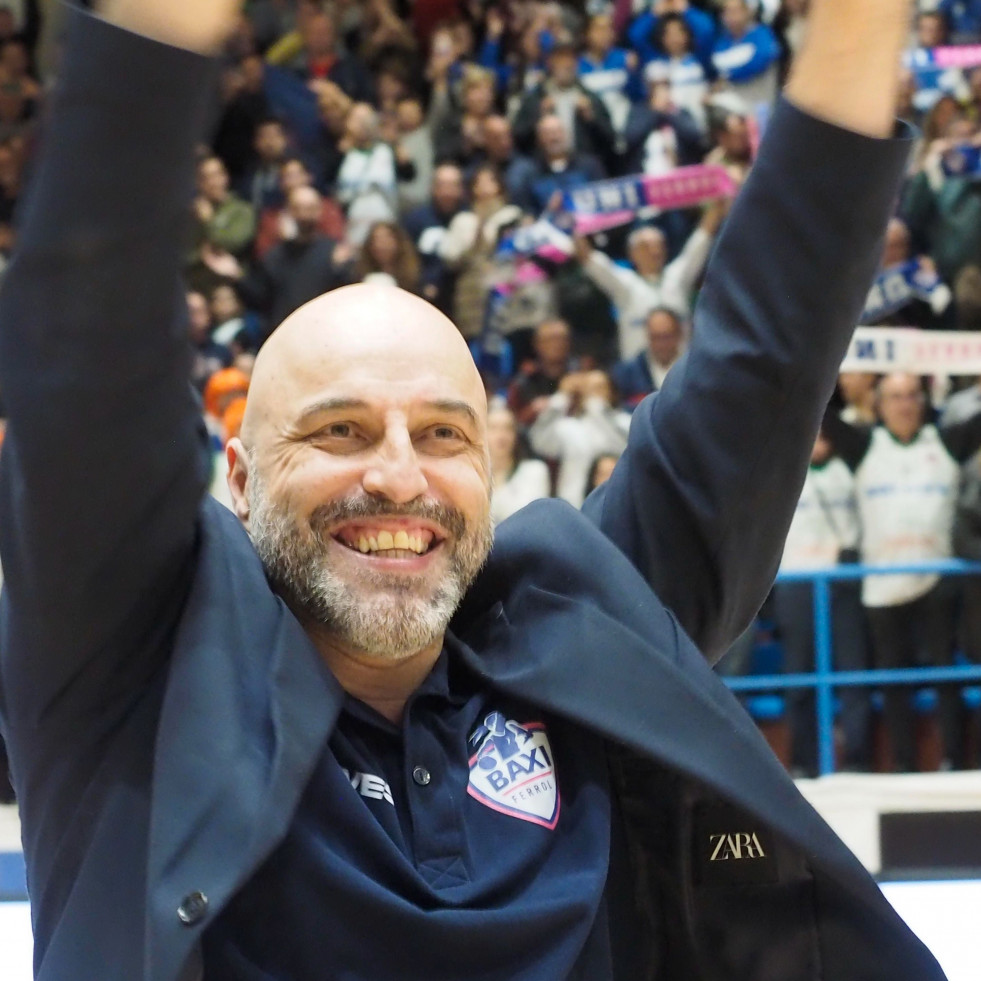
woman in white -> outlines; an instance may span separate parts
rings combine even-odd
[[[572,372],[563,378],[556,392],[528,431],[534,452],[558,461],[557,495],[577,508],[582,505],[591,467],[598,456],[609,454],[620,454],[625,449],[630,420],[629,414],[613,407],[613,387],[608,375],[602,371]]]
[[[550,495],[550,476],[547,465],[540,460],[525,458],[519,441],[516,421],[514,415],[503,403],[494,401],[489,408],[487,426],[489,451],[493,481],[491,504],[491,518],[496,525],[530,502]]]

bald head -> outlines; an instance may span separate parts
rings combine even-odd
[[[486,398],[480,377],[464,339],[454,324],[432,305],[407,291],[385,285],[357,284],[326,293],[295,311],[270,337],[257,356],[242,434],[244,443],[259,450],[268,434],[289,425],[289,417],[308,401],[333,397],[336,390],[348,398],[362,381],[390,382],[401,387],[410,385],[434,396],[455,392],[454,397],[469,401],[483,426],[486,419]]]

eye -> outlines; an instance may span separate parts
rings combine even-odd
[[[439,424],[428,427],[421,435],[420,444],[429,448],[429,452],[437,453],[454,452],[465,445],[467,441],[465,434],[456,426],[445,424]]]
[[[335,422],[327,425],[323,430],[323,435],[334,438],[342,439],[349,438],[355,434],[352,425],[346,422]]]

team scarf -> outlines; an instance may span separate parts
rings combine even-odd
[[[904,56],[906,67],[916,70],[931,69],[945,70],[950,69],[963,69],[975,67],[981,64],[981,45],[940,46],[932,49],[919,48],[906,52]]]
[[[668,173],[656,176],[638,175],[595,181],[566,192],[563,199],[563,209],[573,215],[575,231],[581,234],[591,234],[631,222],[642,208],[654,208],[660,211],[688,208],[722,197],[734,196],[736,189],[735,183],[722,165],[696,165],[676,168]]]
[[[922,267],[917,259],[912,259],[904,263],[886,268],[878,276],[870,289],[861,318],[861,324],[872,324],[898,311],[917,299],[925,301],[933,307],[942,305],[938,313],[948,305],[950,298],[949,290],[934,270]]]

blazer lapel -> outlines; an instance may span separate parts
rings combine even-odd
[[[175,979],[204,927],[282,839],[338,716],[343,694],[296,619],[268,587],[259,561],[241,527],[221,527],[226,518],[205,513],[199,562],[177,638],[157,738],[148,866],[147,978]],[[197,891],[207,896],[207,915],[189,929],[176,914],[183,899]]]

